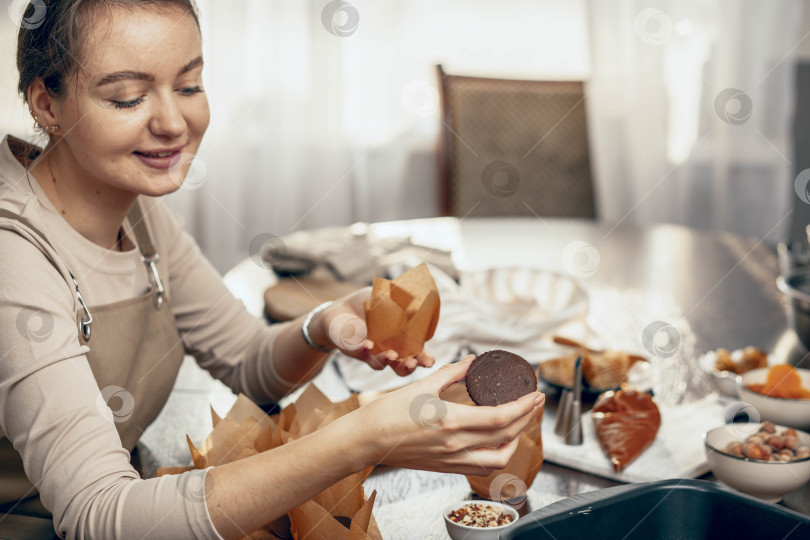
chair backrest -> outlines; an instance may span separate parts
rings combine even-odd
[[[439,64],[438,69],[442,111],[440,151],[440,197],[443,214],[451,216],[550,216],[596,218],[596,207],[591,174],[583,84],[579,81],[525,81],[448,75]]]

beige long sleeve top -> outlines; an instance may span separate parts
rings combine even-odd
[[[7,437],[22,457],[28,479],[39,489],[42,504],[53,514],[54,528],[62,538],[220,538],[213,526],[204,499],[189,492],[204,479],[207,470],[143,480],[132,467],[114,425],[97,412],[99,391],[85,356],[88,349],[78,341],[74,292],[41,250],[46,249],[24,226],[0,219],[0,438]],[[152,240],[161,256],[160,271],[178,330],[187,352],[195,356],[199,365],[233,389],[260,403],[277,400],[286,390],[276,377],[271,354],[280,326],[269,326],[249,314],[224,286],[220,276],[202,254],[194,240],[183,229],[182,219],[157,200],[141,197]],[[58,213],[38,183],[13,155],[7,137],[0,145],[0,207],[21,215],[44,233],[78,281],[89,306],[116,302],[144,294],[148,278],[138,251],[114,252],[96,245],[79,234]],[[32,340],[24,335],[30,322],[19,314],[36,312],[49,324],[47,340]],[[165,403],[138,404],[160,410]]]

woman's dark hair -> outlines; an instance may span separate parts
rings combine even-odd
[[[26,6],[18,35],[17,66],[19,73],[18,89],[27,103],[28,88],[38,77],[42,79],[49,94],[55,97],[62,97],[64,90],[65,81],[78,70],[82,56],[82,49],[88,26],[101,14],[116,7],[134,8],[143,7],[169,8],[176,7],[186,10],[193,18],[199,29],[199,21],[195,0],[32,0]]]

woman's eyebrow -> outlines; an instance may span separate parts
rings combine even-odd
[[[105,75],[99,79],[94,86],[99,87],[115,82],[127,80],[131,80],[154,81],[154,76],[143,72],[131,71],[120,71]]]
[[[181,75],[186,73],[199,66],[203,66],[203,59],[201,55],[184,66],[177,75]]]
[[[99,87],[112,83],[127,80],[136,80],[153,82],[155,79],[153,75],[143,72],[125,70],[104,75],[103,77],[99,78],[94,86]],[[203,64],[203,58],[200,56],[189,62],[179,71],[178,75],[184,74]]]

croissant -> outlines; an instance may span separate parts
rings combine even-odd
[[[581,347],[573,353],[560,357],[547,360],[539,364],[540,375],[545,380],[558,386],[573,387],[574,371],[574,366],[577,356],[583,356],[583,375],[589,387],[602,390],[616,388],[626,380],[630,368],[636,361],[645,361],[645,359],[617,350],[596,351]]]

